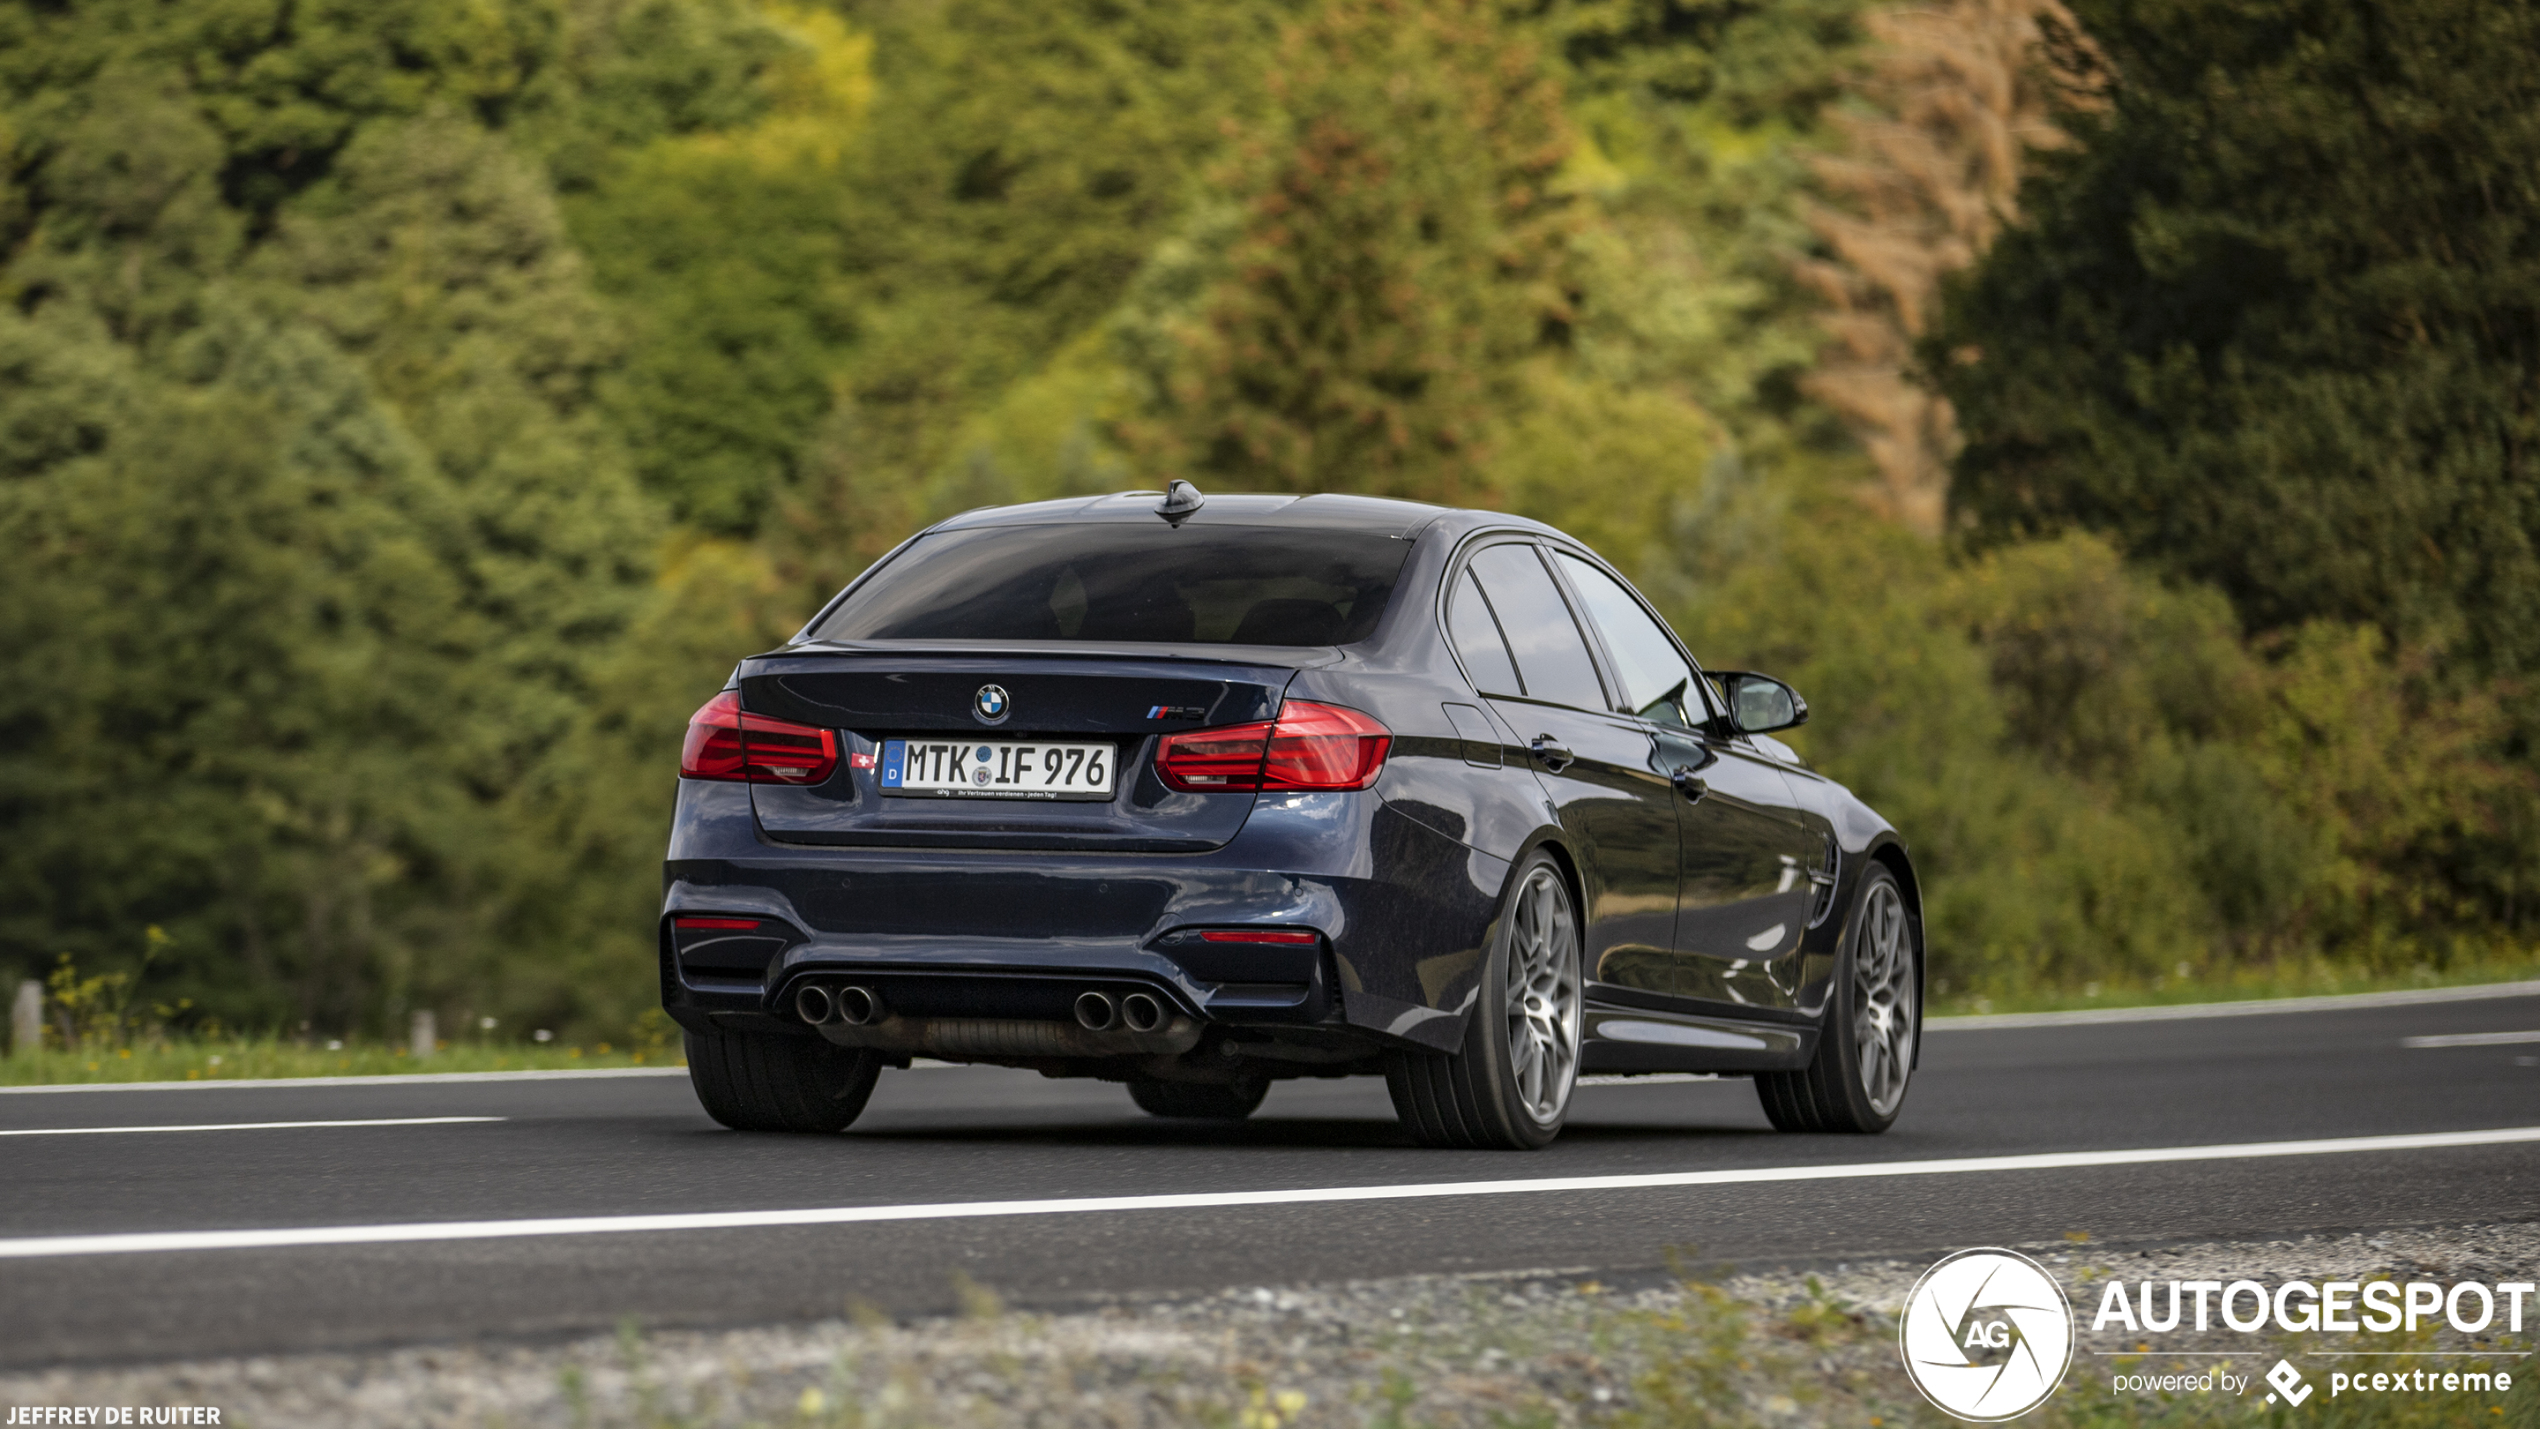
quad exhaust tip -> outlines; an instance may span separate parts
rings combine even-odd
[[[882,1020],[886,1015],[884,1004],[876,991],[860,986],[850,985],[840,989],[836,996],[837,1013],[841,1020],[850,1025],[865,1026]]]
[[[1098,1032],[1124,1028],[1137,1034],[1160,1031],[1170,1019],[1170,1011],[1158,997],[1145,992],[1133,992],[1116,999],[1107,992],[1089,990],[1079,995],[1072,1008],[1080,1026]],[[803,1022],[817,1027],[835,1020],[851,1026],[867,1026],[883,1021],[889,1013],[877,991],[859,985],[844,985],[833,990],[816,983],[807,983],[796,992],[795,1009]]]
[[[805,1023],[817,1026],[829,1021],[835,1010],[833,999],[824,988],[816,984],[807,984],[798,991],[795,1000],[797,1013]]]

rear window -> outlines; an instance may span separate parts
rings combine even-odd
[[[1188,526],[1178,529],[1155,525],[1048,525],[980,528],[925,535],[853,594],[811,633],[821,640],[1131,641],[1257,645],[1339,645],[1363,640],[1380,618],[1413,543],[1393,536],[1269,527]]]

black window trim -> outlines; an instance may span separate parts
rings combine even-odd
[[[1463,539],[1450,561],[1435,604],[1437,625],[1449,654],[1467,684],[1477,695],[1483,693],[1472,672],[1465,668],[1447,619],[1456,580],[1465,576],[1473,559],[1484,550],[1501,544],[1528,546],[1553,582],[1589,654],[1607,709],[1586,712],[1610,714],[1619,686],[1602,643],[1602,637],[1582,615],[1579,600],[1549,557],[1546,539],[1539,532],[1499,528],[1472,533]],[[1515,696],[1485,695],[1486,699],[1515,699],[1556,708],[1579,710],[1581,706],[1529,694]],[[1521,686],[1525,678],[1502,627],[1499,632]],[[1499,620],[1486,583],[1474,582],[1497,626]]]
[[[1450,592],[1458,590],[1463,583],[1469,582],[1492,624],[1519,690],[1514,697],[1524,699],[1534,698],[1527,689],[1522,668],[1516,663],[1513,647],[1506,636],[1504,623],[1498,615],[1487,588],[1467,566],[1460,566],[1447,588]],[[1441,619],[1445,621],[1450,653],[1463,668],[1450,616],[1452,601],[1450,597],[1448,608],[1441,611]],[[1477,695],[1487,698],[1507,696],[1492,696],[1483,690],[1478,681],[1466,670],[1466,681]]]
[[[1718,727],[1719,711],[1714,708],[1709,689],[1710,678],[1669,624],[1626,577],[1592,551],[1573,541],[1543,542],[1547,550],[1574,556],[1611,577],[1656,625],[1687,664],[1699,689],[1689,692],[1702,704],[1705,718],[1689,732],[1698,736],[1712,734]],[[1607,687],[1609,705],[1620,697],[1619,665],[1592,619],[1580,618],[1578,623],[1587,636]],[[1583,599],[1556,560],[1545,559],[1575,616],[1585,608]],[[1634,711],[1617,707],[1613,712],[1631,720],[1656,725]]]

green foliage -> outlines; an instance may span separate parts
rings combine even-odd
[[[2375,624],[2399,644],[2453,649],[2481,671],[2540,670],[2540,508],[2531,454],[2540,435],[2540,168],[2540,79],[2522,59],[2540,39],[2540,7],[2483,0],[2382,4],[2107,0],[2074,8],[2105,57],[2111,107],[2074,118],[2081,145],[2050,162],[2021,198],[2026,215],[1958,294],[1932,352],[1969,437],[1953,500],[1986,541],[2075,526],[2105,531],[2129,554],[2222,588],[2254,628],[2289,630],[2315,618]]]
[[[1487,494],[1476,469],[1493,413],[1511,399],[1518,362],[1564,333],[1570,314],[1560,255],[1566,216],[1550,185],[1570,146],[1556,88],[1533,45],[1504,30],[1488,5],[1336,0],[1287,33],[1271,76],[1272,115],[1239,141],[1227,185],[1245,213],[1222,281],[1185,337],[1188,351],[1163,383],[1167,414],[1159,464],[1246,487],[1291,491],[1354,490],[1464,502]]]
[[[629,331],[627,360],[607,393],[611,415],[626,437],[643,478],[685,520],[724,534],[752,532],[775,496],[796,480],[798,453],[830,406],[834,375],[846,359],[857,327],[848,293],[842,214],[845,160],[871,101],[870,42],[831,14],[808,12],[716,15],[728,32],[700,38],[722,45],[750,80],[723,108],[743,111],[729,122],[665,132],[595,165],[593,183],[567,205],[575,233],[595,261],[598,286],[618,300]]]
[[[1959,990],[2100,982],[2149,986],[2218,964],[2326,948],[2363,962],[2451,957],[2450,934],[2480,921],[2459,899],[2458,861],[2527,791],[2528,775],[2492,757],[2504,724],[2492,696],[2451,694],[2421,665],[2393,668],[2372,628],[2315,624],[2284,642],[2244,640],[2218,591],[2159,583],[2090,535],[2011,547],[1961,565],[1839,495],[1728,521],[1748,534],[1687,605],[1679,626],[1714,663],[1776,670],[1839,716],[1796,732],[1790,742],[1905,829],[1927,887],[1936,972]],[[1771,493],[1746,490],[1719,499],[1726,508],[1770,502]]]
[[[2086,13],[2116,86],[1957,303],[1936,353],[1972,437],[1959,494],[1982,548],[1951,554],[1876,522],[1846,493],[1868,468],[1841,421],[1805,396],[1825,335],[1793,265],[1811,252],[1810,175],[1861,95],[1862,0],[946,0],[485,0],[485,4],[89,1],[0,7],[0,709],[0,965],[125,976],[151,927],[168,937],[141,990],[181,1023],[380,1032],[420,1005],[621,1038],[651,1000],[658,855],[681,724],[724,671],[921,524],[964,506],[1201,477],[1208,486],[1365,490],[1507,506],[1587,537],[1675,611],[1705,659],[1789,674],[1820,711],[1801,743],[1906,829],[1927,879],[1935,946],[1962,988],[2206,976],[2269,957],[2378,968],[2489,957],[2530,913],[2539,816],[2526,700],[2531,592],[2530,79],[2512,67],[2528,8],[2443,2],[2430,17],[2109,0]]]
[[[2149,774],[2188,829],[2247,828],[2245,846],[2206,865],[2227,903],[2269,902],[2312,883],[2336,893],[2294,921],[2325,937],[2362,938],[2366,927],[2433,930],[2528,919],[2534,725],[2515,683],[2540,666],[2540,515],[2528,453],[2540,428],[2540,313],[2531,300],[2540,252],[2540,109],[2532,75],[2512,57],[2540,32],[2532,5],[2337,6],[2116,1],[2075,7],[2104,59],[2106,109],[2072,116],[2079,146],[2050,160],[2022,196],[2026,215],[1957,292],[1929,354],[1968,434],[1952,498],[1979,545],[2086,527],[2158,571],[2216,586],[2262,643],[2265,686],[2192,680],[2160,699],[2204,704],[2245,731],[2237,767],[2191,749]],[[2243,908],[2247,920],[2276,922],[2286,910]]]
[[[295,11],[158,28],[107,5],[17,22],[6,121],[20,159],[0,319],[1,532],[16,557],[0,570],[0,645],[10,660],[0,757],[1,880],[14,896],[0,942],[20,964],[109,962],[153,923],[177,938],[153,984],[230,1020],[359,1025],[482,979],[514,914],[499,897],[505,812],[583,705],[589,669],[632,614],[660,527],[599,412],[594,386],[622,341],[566,236],[543,171],[486,126],[547,66],[553,19],[537,9]]]
[[[1592,251],[1578,343],[1591,368],[1613,380],[1677,391],[1733,428],[1748,453],[1784,464],[1817,462],[1848,445],[1830,414],[1802,400],[1798,383],[1824,346],[1817,304],[1800,291],[1791,260],[1816,246],[1802,214],[1811,186],[1808,158],[1836,142],[1824,115],[1843,95],[1846,70],[1862,41],[1863,0],[1537,0],[1536,23],[1561,62],[1580,148],[1570,164],[1569,184],[1593,200],[1604,223]]]
[[[142,1015],[133,1008],[139,982],[156,956],[165,950],[172,940],[154,924],[145,930],[143,947],[137,968],[83,976],[68,954],[62,955],[44,981],[45,1002],[59,1046],[65,1051],[120,1047],[141,1030]],[[40,1052],[40,1044],[11,1049],[13,1054]],[[162,1015],[173,1010],[162,1005]]]
[[[1102,434],[1126,411],[1121,377],[1097,338],[1156,253],[1186,225],[1229,120],[1252,113],[1263,95],[1262,59],[1294,5],[1285,0],[1221,4],[965,1],[944,5],[877,5],[853,15],[873,35],[877,107],[848,156],[841,197],[842,272],[853,303],[854,340],[829,379],[838,399],[798,453],[794,488],[777,500],[768,543],[807,603],[821,598],[918,524],[970,506],[1124,485],[1118,454]]]

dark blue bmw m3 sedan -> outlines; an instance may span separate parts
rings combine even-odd
[[[707,1112],[735,1129],[833,1133],[857,1117],[882,1070],[923,1056],[1122,1081],[1138,1106],[1163,1117],[1244,1118],[1277,1078],[1382,1075],[1409,1133],[1430,1146],[1532,1148],[1558,1135],[1581,1075],[1703,1071],[1751,1076],[1779,1128],[1876,1133],[1895,1119],[1918,1055],[1923,957],[1919,888],[1904,846],[1885,820],[1770,736],[1808,716],[1796,692],[1758,673],[1701,670],[1662,620],[1596,553],[1548,526],[1499,514],[1350,496],[1203,495],[1180,481],[1171,489],[974,511],[925,530],[865,571],[782,649],[745,659],[688,728],[660,927],[661,989]]]

